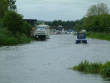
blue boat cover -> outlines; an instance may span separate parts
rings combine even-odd
[[[86,39],[86,34],[84,33],[77,33],[77,39]]]

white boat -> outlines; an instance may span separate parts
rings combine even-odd
[[[65,33],[64,28],[60,25],[59,25],[57,30],[57,34],[61,34]]]
[[[56,29],[50,29],[51,35],[55,35],[57,33]]]
[[[44,40],[49,38],[50,36],[50,30],[48,25],[42,24],[41,25],[37,25],[37,27],[35,31],[34,32],[35,39],[43,39]]]

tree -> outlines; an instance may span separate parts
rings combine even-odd
[[[100,30],[100,24],[101,16],[97,15],[99,16],[94,16],[93,20],[91,24],[92,24],[92,30],[95,32],[99,32]]]
[[[55,20],[52,22],[52,26],[58,26],[58,22],[59,21]]]
[[[1,8],[0,17],[1,15],[0,19],[4,17],[5,16],[5,12],[8,11],[8,7],[9,5],[8,0],[1,0],[1,5],[0,6]]]
[[[76,24],[73,28],[73,30],[78,32],[81,31],[82,27],[83,26],[79,23],[80,24]]]
[[[6,14],[4,18],[3,19],[3,26],[6,27],[7,27],[7,29],[13,32],[13,34],[17,35],[16,34],[16,33],[20,33],[20,34],[24,33],[24,28],[23,30],[24,24],[23,16],[22,15],[17,13],[17,12],[12,11],[8,11],[7,13],[6,11]]]
[[[15,4],[16,0],[8,0],[9,4],[9,8],[10,10],[14,10],[14,12],[17,8]]]
[[[108,22],[107,22],[109,18],[104,18],[109,15],[109,10],[106,4],[102,3],[100,3],[96,5],[92,5],[88,10],[84,21],[83,26],[85,29],[91,31],[89,30],[97,32],[105,30],[106,29],[104,29],[107,24],[108,26]]]
[[[21,33],[23,33],[27,35],[28,36],[32,35],[31,34],[31,25],[24,21],[24,25],[23,25]]]
[[[17,8],[15,4],[16,1],[14,0],[0,0],[0,19],[4,17],[5,16],[5,12],[9,11],[9,9],[15,11]]]
[[[94,16],[92,23],[92,26],[94,31],[103,32],[108,32],[109,28],[108,28],[110,25],[110,15],[106,14],[101,14],[103,15]]]
[[[101,28],[100,29],[105,32],[108,32],[110,25],[110,15],[106,14],[102,14],[101,16],[100,25]]]
[[[109,14],[109,10],[106,4],[102,3],[100,3],[96,5],[92,5],[87,11],[86,17],[87,15],[87,17],[92,16],[104,14]]]

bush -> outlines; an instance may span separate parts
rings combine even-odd
[[[14,45],[22,43],[27,43],[31,42],[31,38],[28,38],[25,34],[21,34],[21,36],[17,31],[16,35],[13,35],[12,32],[4,28],[0,28],[0,46],[13,45]]]
[[[30,24],[29,24],[26,22],[24,22],[24,26],[22,28],[22,32],[28,36],[32,35],[31,34],[31,28]]]
[[[90,32],[86,32],[86,36],[90,38],[93,38],[105,40],[110,40],[110,33],[104,33],[106,32],[102,33]]]
[[[75,70],[84,71],[86,73],[98,73],[100,71],[100,67],[103,65],[100,63],[89,63],[86,59],[85,62],[81,62],[78,66],[74,66],[73,69]]]
[[[20,37],[19,42],[22,43],[27,43],[31,42],[31,38],[29,38],[24,34],[23,33]]]
[[[9,12],[6,12],[5,18],[4,16],[2,23],[3,21],[3,26],[7,28],[7,29],[11,31],[12,31],[15,35],[17,31],[18,32],[22,33],[22,28],[24,25],[24,20],[22,18],[24,17],[22,15],[17,13],[18,12],[11,11],[7,11]]]
[[[105,64],[97,63],[89,63],[86,59],[85,62],[81,62],[80,64],[76,66],[76,65],[71,69],[75,70],[82,71],[85,73],[98,73],[102,75],[102,76],[106,78],[109,77],[110,77],[110,61],[106,61]]]
[[[101,74],[105,77],[110,77],[110,61],[106,61],[106,62],[101,68]]]

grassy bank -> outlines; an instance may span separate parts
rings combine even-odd
[[[92,63],[91,63],[86,60],[84,62],[78,63],[80,64],[76,66],[76,65],[71,69],[81,71],[85,73],[93,73],[100,74],[104,77],[107,78],[105,77],[109,77],[110,79],[110,61],[106,61],[104,64],[100,63],[94,63],[96,62]]]
[[[93,38],[97,39],[108,40],[110,41],[110,33],[103,33],[105,32],[101,33],[91,32],[86,32],[86,36],[89,38]]]
[[[29,43],[31,40],[31,38],[29,38],[24,34],[20,34],[22,35],[18,34],[20,33],[16,34],[16,36],[12,34],[12,32],[4,28],[0,28],[0,46],[13,45],[15,45],[25,43]]]

